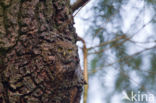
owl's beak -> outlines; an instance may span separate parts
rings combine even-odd
[[[63,52],[63,55],[66,56],[66,52]]]

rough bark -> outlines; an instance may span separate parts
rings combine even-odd
[[[53,49],[55,49],[55,45],[58,41],[62,41],[66,44],[71,44],[76,47],[77,36],[74,29],[73,24],[72,13],[70,5],[68,0],[0,0],[0,103],[79,103],[83,84],[84,84],[81,71],[79,65],[79,59],[78,54],[76,49],[74,56],[71,56],[72,60],[67,62],[62,62],[58,56],[60,54]]]

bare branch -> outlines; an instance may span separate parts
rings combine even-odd
[[[89,1],[91,0],[78,0],[71,6],[73,11],[73,12],[78,9],[84,5]]]
[[[87,51],[85,40],[82,38],[78,36],[78,40],[82,42],[83,44],[83,48],[84,62],[83,60],[84,65],[83,63],[84,69],[84,74],[83,72],[85,81],[87,84],[87,85],[84,86],[84,92],[83,99],[83,103],[87,103],[88,90],[88,62],[87,58],[88,54],[88,49]]]
[[[125,35],[122,35],[117,37],[112,40],[105,42],[102,43],[93,47],[88,48],[88,50],[91,50],[95,48],[104,46],[111,43],[119,40],[125,38]]]
[[[97,51],[93,51],[95,52],[88,53],[88,55],[94,54],[98,54],[103,52],[111,48],[119,46],[128,41],[130,38],[123,38],[123,41],[119,42],[121,43],[116,43],[116,44],[104,49]]]
[[[113,65],[117,63],[119,63],[132,58],[141,54],[145,52],[146,51],[153,49],[155,49],[156,47],[156,45],[153,46],[149,48],[145,48],[145,49],[135,53],[131,55],[129,55],[119,59],[116,61],[112,63],[110,63],[106,65],[104,65],[104,67],[108,67]],[[99,70],[89,72],[89,74],[91,74],[103,69],[102,67],[100,68],[97,69]]]
[[[91,50],[89,49],[94,49],[96,47],[100,47],[110,43],[114,41],[116,41],[122,39],[123,39],[123,41],[114,45],[110,46],[112,47],[107,48],[97,51],[89,53],[87,54],[89,55],[93,54],[97,54],[105,51],[106,50],[110,49],[111,48],[119,46],[126,42],[130,40],[136,35],[144,28],[151,23],[153,19],[150,20],[150,21],[145,24],[138,30],[133,34],[131,36],[127,37],[126,36],[126,35],[121,36],[121,39],[120,37],[118,38],[113,39],[112,41],[108,41],[108,43],[106,42],[107,43],[98,44],[100,45],[93,47],[87,49]]]

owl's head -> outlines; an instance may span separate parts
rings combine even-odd
[[[76,45],[75,45],[68,41],[57,41],[55,46],[56,54],[59,58],[61,61],[62,62],[66,64],[67,64],[73,61],[77,55],[77,49]]]

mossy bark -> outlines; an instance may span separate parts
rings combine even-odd
[[[79,103],[82,90],[83,82],[81,82],[79,77],[80,73],[75,73],[76,69],[79,64],[79,57],[76,62],[72,62],[76,64],[72,72],[68,72],[69,69],[65,70],[61,73],[57,67],[64,64],[58,64],[56,60],[58,60],[56,55],[51,51],[53,51],[51,46],[57,42],[57,40],[65,40],[70,42],[74,45],[76,45],[77,37],[75,30],[73,26],[72,12],[70,7],[69,0],[0,0],[0,103]],[[76,51],[76,53],[78,58],[78,53]]]

